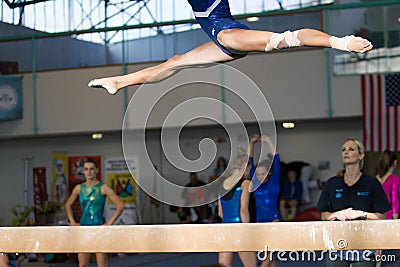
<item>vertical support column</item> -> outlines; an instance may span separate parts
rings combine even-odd
[[[125,31],[123,28],[122,33],[122,73],[123,75],[127,74],[127,66],[125,58],[126,56],[125,45],[126,47],[125,36]],[[129,100],[128,95],[128,87],[124,87],[126,88],[123,88],[124,104],[124,111],[125,115],[124,118],[124,122],[127,127],[129,127],[128,122],[129,122],[128,117],[128,113],[126,112],[128,107]]]
[[[36,41],[35,37],[32,37],[32,78],[33,98],[33,130],[35,135],[39,134],[38,133],[38,129],[37,110],[37,84],[36,65]]]
[[[331,68],[331,56],[332,56],[330,48],[325,48],[325,52],[326,72],[326,77],[327,85],[326,83],[327,91],[327,113],[329,118],[333,117],[332,100],[332,86],[331,77],[332,73]],[[329,15],[328,10],[324,10],[322,14],[323,16],[323,28],[325,32],[329,32]]]
[[[389,34],[388,19],[383,19],[383,25],[384,41],[385,53],[385,65],[387,65],[383,68],[386,69],[386,72],[390,72],[392,68],[392,61],[390,60],[389,39]],[[383,18],[388,18],[388,8],[390,7],[384,6],[383,5],[382,10],[383,14],[382,15]]]
[[[105,56],[104,60],[105,60],[104,64],[107,65],[108,63],[108,42],[107,35],[108,31],[104,31],[104,41],[105,45],[104,46],[105,51]],[[107,28],[108,13],[107,12],[108,2],[110,1],[106,0],[104,2],[104,27]]]

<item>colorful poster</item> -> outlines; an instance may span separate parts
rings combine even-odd
[[[113,189],[116,194],[120,197],[124,204],[131,204],[136,205],[137,203],[137,198],[136,183],[132,183],[131,181],[132,177],[130,173],[126,173],[108,173],[106,176],[106,182],[108,186]],[[108,199],[107,203],[108,205],[112,205],[112,201]],[[136,177],[132,178],[136,179]]]
[[[37,206],[48,200],[46,180],[46,168],[44,167],[34,167],[33,170],[33,181],[34,201],[34,205]]]
[[[68,197],[67,188],[68,190],[68,167],[67,169],[68,163],[68,154],[65,152],[52,152],[52,184],[51,191],[52,197],[51,197],[53,201],[61,205],[65,203]]]
[[[125,205],[124,211],[115,223],[120,225],[135,224],[140,223],[141,219],[138,210],[138,205],[139,199],[137,187],[135,180],[138,179],[138,157],[132,157],[126,160],[123,158],[106,158],[104,166],[106,175],[105,176],[106,181],[105,182],[121,199]],[[107,219],[112,216],[115,206],[111,200],[107,200],[105,211],[105,215]],[[129,170],[129,169],[133,171],[132,175]]]

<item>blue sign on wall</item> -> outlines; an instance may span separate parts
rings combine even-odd
[[[9,120],[18,119],[22,118],[22,91],[21,86],[22,76],[14,76],[10,77],[4,76],[0,76],[0,120]]]

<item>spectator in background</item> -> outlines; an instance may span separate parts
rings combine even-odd
[[[280,209],[281,215],[284,220],[290,220],[294,218],[297,214],[298,208],[302,201],[303,187],[302,183],[299,179],[299,172],[295,169],[288,169],[287,175],[289,179],[283,182],[283,198],[280,202]],[[286,215],[286,207],[289,207],[290,211],[290,215]]]
[[[196,223],[198,219],[198,216],[196,212],[193,208],[185,207],[180,207],[171,205],[169,209],[170,211],[176,214],[180,222],[180,223],[184,224],[185,223]]]
[[[385,218],[385,212],[390,211],[390,205],[382,187],[377,179],[362,172],[365,153],[365,149],[361,142],[355,139],[348,139],[343,143],[342,150],[342,159],[345,169],[341,171],[335,176],[329,179],[325,185],[319,199],[317,207],[321,212],[321,219],[329,221],[338,220],[343,221],[360,219],[363,220],[376,220]],[[345,250],[337,253],[338,260],[332,261],[329,258],[326,266],[331,267],[337,266],[344,267],[352,265],[354,267],[371,267],[375,266],[374,255],[373,251],[359,251],[356,253],[345,253]]]
[[[299,178],[298,179],[302,182],[303,186],[302,204],[308,205],[311,203],[309,189],[309,183],[312,173],[312,167],[309,163],[301,161],[293,161],[287,164],[290,169],[294,169],[299,172],[298,176]]]
[[[284,200],[283,187],[284,182],[288,180],[287,173],[287,166],[289,165],[284,162],[282,160],[280,163],[280,174],[281,172],[280,179],[280,187],[279,198],[279,202],[278,206],[280,214],[282,220],[284,220],[287,218],[283,217],[282,218],[282,213],[281,208],[282,210],[281,204]],[[286,210],[285,213],[286,215]]]
[[[386,150],[380,155],[377,168],[377,173],[376,177],[382,185],[382,186],[391,205],[391,209],[386,214],[386,219],[399,219],[399,200],[398,202],[399,194],[399,185],[400,181],[399,177],[392,173],[397,167],[398,162],[396,154],[392,151]]]
[[[227,163],[225,158],[223,157],[219,157],[217,160],[217,165],[215,169],[214,170],[214,174],[216,178],[217,178],[222,175],[224,171],[225,171],[227,167]]]
[[[209,195],[207,196],[205,191],[201,186],[207,185],[201,180],[199,180],[196,172],[192,172],[189,176],[190,181],[185,186],[182,193],[182,197],[185,201],[185,204],[194,208],[198,216],[198,222],[208,222],[211,215],[211,211],[207,203]]]
[[[219,157],[216,162],[216,166],[214,169],[213,174],[209,177],[209,181],[210,183],[214,181],[220,177],[223,174],[227,167],[227,162],[225,158],[223,157]]]
[[[199,180],[196,172],[192,172],[189,176],[189,183],[187,183],[184,187],[191,188],[190,190],[184,189],[182,196],[185,201],[187,205],[200,204],[206,203],[205,202],[206,198],[204,189],[200,187],[207,185],[201,180]],[[199,187],[195,189],[194,189],[190,187]]]
[[[225,158],[221,156],[220,158],[219,156],[216,162],[216,166],[213,173],[214,174],[209,177],[209,183],[213,182],[222,176],[227,167],[227,162]],[[209,203],[209,208],[211,212],[208,222],[221,222],[220,218],[218,216],[218,201],[211,201],[210,205]],[[216,195],[210,195],[209,198],[212,199],[216,199]]]
[[[221,223],[221,219],[218,215],[218,192],[215,192],[211,191],[213,192],[208,192],[209,201],[208,208],[210,212],[210,215],[207,222],[210,223]],[[209,183],[211,183],[215,181],[212,175],[209,178]]]
[[[386,149],[380,156],[378,161],[377,172],[376,176],[380,183],[381,183],[389,202],[391,205],[391,209],[385,214],[387,219],[399,219],[399,207],[398,203],[399,191],[399,179],[393,172],[397,167],[397,163],[398,163],[396,154],[392,151]],[[382,256],[383,251],[381,250],[376,251],[376,255]],[[380,267],[382,263],[378,262],[375,267]]]
[[[300,180],[301,181],[303,186],[302,203],[303,204],[307,205],[307,206],[311,204],[310,194],[309,189],[309,183],[312,173],[312,167],[310,164],[306,163],[305,164],[301,169]]]

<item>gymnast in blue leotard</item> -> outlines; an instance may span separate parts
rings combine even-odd
[[[257,188],[254,192],[254,196],[256,208],[256,222],[268,222],[279,221],[281,220],[280,215],[278,211],[278,203],[280,188],[280,157],[278,153],[273,156],[273,162],[271,168],[268,173],[268,169],[270,164],[265,161],[260,162],[256,169],[253,158],[250,158],[251,163],[252,167],[251,172],[251,177],[255,177],[257,180],[261,179],[265,179]]]
[[[91,80],[87,86],[106,89],[111,94],[115,94],[122,88],[132,85],[138,85],[148,82],[156,82],[167,78],[185,67],[200,65],[201,66],[213,63],[231,61],[243,57],[250,52],[268,52],[277,49],[304,46],[329,47],[344,51],[351,51],[363,53],[372,49],[372,44],[367,40],[352,35],[339,38],[314,29],[301,29],[293,31],[286,31],[282,33],[276,33],[268,31],[251,30],[245,25],[235,20],[231,15],[228,0],[187,0],[191,6],[197,21],[212,41],[199,46],[184,54],[174,56],[165,62],[158,65],[143,69],[136,72],[124,75]]]
[[[192,7],[193,12],[197,21],[201,27],[215,44],[218,45],[223,52],[233,57],[237,57],[238,54],[228,50],[218,41],[217,37],[219,33],[223,30],[232,29],[249,29],[249,27],[240,22],[235,20],[231,14],[228,0],[210,0],[206,1],[198,0],[187,0]]]
[[[222,222],[223,223],[240,223],[242,222],[241,213],[241,200],[243,189],[242,190],[242,185],[245,180],[242,177],[237,183],[228,193],[221,197],[220,196],[221,210],[223,211]],[[244,184],[243,187],[246,187],[246,184]],[[248,185],[250,183],[247,183],[247,187]]]
[[[278,209],[278,205],[280,188],[280,156],[276,152],[272,143],[268,136],[264,135],[263,136],[255,135],[250,139],[249,148],[250,176],[252,179],[252,186],[256,188],[253,194],[255,203],[256,222],[262,223],[263,222],[276,222],[281,220]],[[268,160],[261,161],[256,167],[254,163],[253,152],[254,144],[259,141],[264,143],[268,146],[270,153],[275,153],[273,157],[272,166]],[[264,255],[265,260],[261,262],[261,267],[271,266],[277,266],[270,255]]]
[[[250,194],[249,190],[250,180],[244,180],[242,176],[247,166],[248,157],[245,153],[238,155],[235,159],[233,174],[222,182],[221,188],[221,192],[228,190],[230,191],[224,195],[219,194],[218,207],[218,214],[221,218],[223,223],[250,223],[250,216],[248,207],[249,205],[249,198]],[[244,266],[255,267],[256,265],[256,256],[255,252],[238,252],[239,256]],[[232,266],[233,262],[234,254],[233,252],[219,252],[219,264],[226,266]]]

